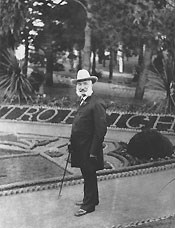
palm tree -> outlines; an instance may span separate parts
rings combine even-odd
[[[151,82],[155,89],[162,90],[164,90],[166,93],[166,98],[162,100],[161,100],[150,108],[154,109],[154,112],[161,113],[170,113],[174,114],[175,108],[175,102],[174,98],[175,94],[175,60],[170,52],[166,53],[168,52],[159,51],[157,55],[157,59],[158,57],[160,61],[159,67],[156,63],[156,61],[155,60],[152,64],[155,74],[156,72],[160,80],[156,80]],[[166,55],[164,54],[167,53]]]

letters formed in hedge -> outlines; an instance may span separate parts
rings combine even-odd
[[[0,106],[0,119],[4,119],[20,121],[30,121],[39,122],[54,123],[71,124],[75,114],[76,110],[66,109],[62,109],[49,107],[45,107],[33,106],[34,107],[26,106],[7,106],[3,105],[5,106]],[[107,112],[107,119],[108,127],[116,128],[133,129],[138,130],[142,128],[149,128],[156,129],[159,131],[164,131],[175,132],[175,115],[165,115],[161,114],[159,115],[155,114],[139,113],[129,113],[111,112]]]

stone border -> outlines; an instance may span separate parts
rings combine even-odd
[[[138,228],[157,228],[155,227],[160,228],[172,228],[172,222],[175,226],[175,214],[167,216],[166,216],[155,219],[153,218],[149,218],[145,220],[140,221],[132,222],[131,223],[127,225],[123,225],[113,226],[110,228],[135,228],[133,227]]]
[[[102,181],[114,179],[118,178],[129,177],[148,174],[157,172],[162,171],[164,171],[175,168],[175,160],[171,161],[169,161],[161,162],[161,165],[157,165],[154,163],[155,166],[151,167],[148,167],[154,164],[153,163],[149,163],[147,164],[128,167],[123,168],[116,170],[103,170],[98,172],[98,181]],[[39,191],[57,188],[59,188],[62,178],[51,178],[49,179],[43,179],[39,181],[23,182],[22,182],[0,186],[0,196],[6,196],[15,194],[31,192],[35,191]],[[81,175],[78,175],[74,176],[70,175],[65,177],[65,182],[64,180],[63,186],[71,186],[84,183]]]

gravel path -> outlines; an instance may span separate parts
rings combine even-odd
[[[120,223],[125,225],[129,223],[154,218],[158,218],[174,214],[175,208],[175,192],[174,194],[175,181],[161,191],[162,187],[175,176],[175,169],[169,169],[171,170],[157,172],[150,174],[108,180],[99,182],[100,202],[99,206],[96,207],[96,211],[87,215],[78,218],[73,215],[77,208],[74,204],[75,201],[82,198],[82,184],[72,186],[64,187],[62,192],[62,196],[58,200],[58,190],[55,189],[29,193],[2,197],[0,199],[0,204],[4,206],[0,206],[0,227],[7,228],[42,228],[94,228],[112,228],[113,224],[117,227]]]

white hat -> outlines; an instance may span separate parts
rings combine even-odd
[[[72,83],[76,84],[78,82],[90,80],[91,80],[93,84],[94,83],[99,79],[95,76],[90,76],[89,72],[87,70],[83,69],[81,70],[79,70],[77,74],[77,79],[72,79]]]

